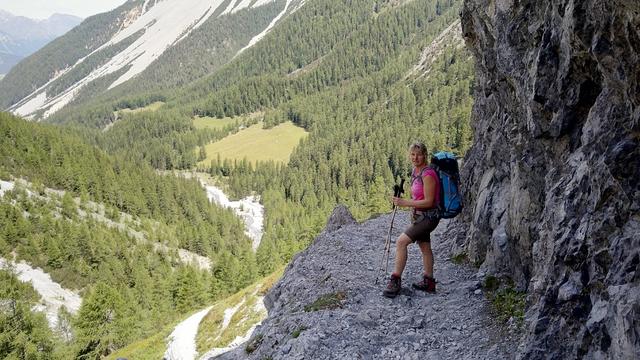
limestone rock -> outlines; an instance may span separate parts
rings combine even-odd
[[[269,315],[255,331],[247,344],[217,358],[223,359],[423,359],[428,352],[433,358],[452,359],[513,359],[519,334],[506,338],[502,332],[504,326],[495,322],[488,309],[488,302],[483,296],[469,296],[468,288],[477,282],[474,270],[447,262],[447,228],[443,222],[432,236],[435,260],[435,276],[440,280],[437,294],[429,294],[411,289],[411,282],[419,279],[422,273],[421,253],[416,245],[410,246],[407,266],[403,278],[404,289],[398,297],[391,299],[381,296],[388,280],[380,270],[385,241],[392,215],[387,214],[359,224],[349,221],[334,231],[323,231],[307,249],[298,254],[266,296]],[[408,224],[408,213],[396,215],[392,236],[396,239]],[[394,248],[392,244],[390,264],[394,261]]]
[[[476,82],[473,113],[474,143],[466,157],[462,175],[467,205],[457,224],[466,228],[466,235],[456,245],[488,274],[508,276],[529,293],[527,319],[528,335],[522,343],[520,357],[530,359],[567,358],[627,359],[640,358],[640,301],[638,295],[640,279],[640,65],[640,6],[637,0],[586,1],[552,0],[465,0],[461,14],[464,38],[476,58]]]
[[[324,231],[328,232],[332,232],[337,230],[343,226],[357,223],[356,221],[346,206],[339,204],[334,209],[330,216]]]

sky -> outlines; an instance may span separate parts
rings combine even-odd
[[[35,19],[44,19],[55,13],[69,14],[84,18],[99,13],[105,12],[111,10],[127,1],[125,0],[0,0],[0,10],[4,10],[16,15],[23,16]]]

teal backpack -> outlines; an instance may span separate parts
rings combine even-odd
[[[457,216],[463,210],[463,201],[460,186],[460,182],[459,169],[456,157],[453,153],[441,151],[434,154],[431,159],[430,167],[435,170],[438,175],[440,182],[440,203],[437,205],[440,212],[440,217],[447,219]]]

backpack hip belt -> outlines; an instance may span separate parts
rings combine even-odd
[[[440,212],[438,209],[434,208],[435,209],[420,210],[414,209],[411,215],[412,221],[415,224],[419,223],[426,219],[435,220],[440,218]]]

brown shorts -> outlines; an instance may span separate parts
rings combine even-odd
[[[422,213],[414,214],[412,212],[412,225],[406,228],[404,232],[413,242],[430,242],[430,234],[437,226],[440,220],[439,217],[433,215],[428,213],[420,214]]]

